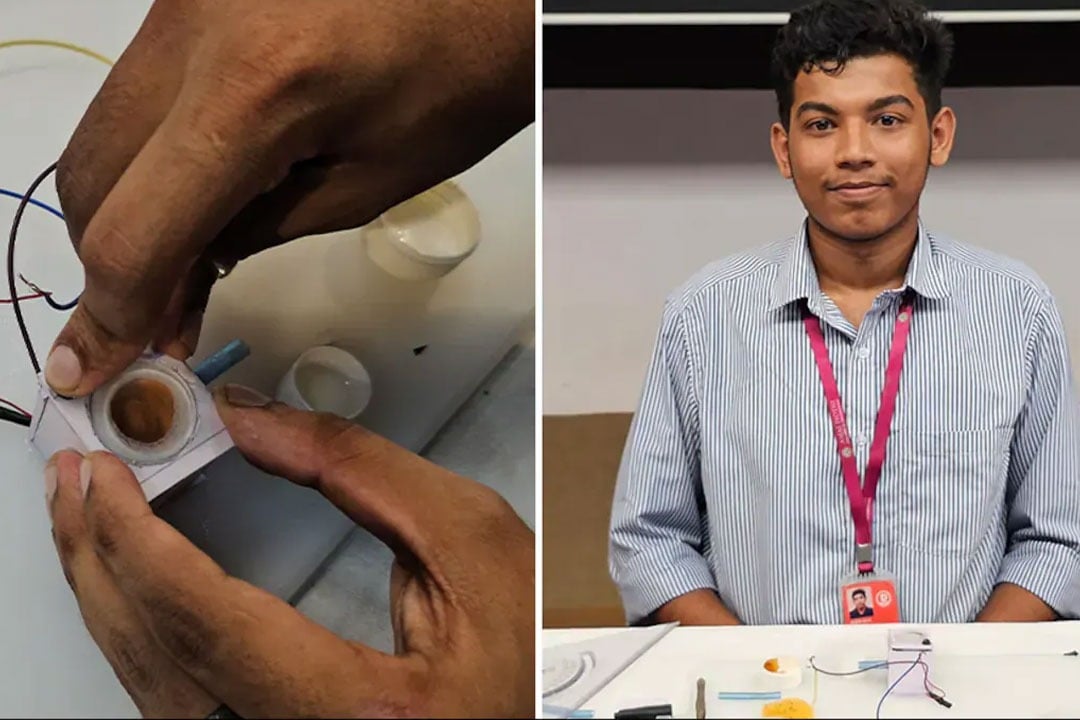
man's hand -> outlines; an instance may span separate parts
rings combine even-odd
[[[1060,619],[1056,612],[1036,595],[1017,585],[1010,583],[1000,583],[995,588],[986,605],[976,618],[976,622],[1037,622],[1052,621]]]
[[[149,345],[184,360],[194,352],[217,263],[227,267],[251,254],[298,237],[360,226],[387,209],[469,168],[534,119],[534,2],[524,0],[158,0],[86,112],[59,162],[57,189],[73,242],[85,269],[85,290],[70,320],[55,343],[44,371],[53,390],[68,396],[84,396],[131,363]]]
[[[686,593],[666,603],[651,614],[649,619],[653,623],[665,623],[678,621],[683,626],[717,626],[740,625],[740,619],[725,606],[715,591],[703,588]]]
[[[223,703],[245,717],[532,716],[534,704],[534,536],[508,505],[491,490],[431,464],[381,438],[334,417],[295,411],[235,388],[227,388],[228,401],[218,397],[219,410],[240,451],[256,466],[316,489],[393,549],[396,557],[389,583],[396,652],[392,657],[337,637],[273,596],[225,574],[220,567],[152,512],[130,470],[111,454],[60,452],[46,467],[46,493],[60,559],[89,631],[145,716],[203,717]]]

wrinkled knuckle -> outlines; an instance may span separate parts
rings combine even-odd
[[[120,542],[115,529],[104,523],[99,523],[94,526],[93,535],[95,547],[99,555],[106,558],[116,555],[120,547]]]
[[[302,24],[279,22],[272,22],[260,34],[259,40],[251,45],[250,62],[257,63],[262,70],[260,87],[266,97],[278,98],[293,95],[304,90],[309,82],[326,69],[322,51],[326,44],[326,38]]]
[[[470,539],[487,552],[498,554],[503,560],[516,568],[524,568],[534,556],[534,542],[530,540],[530,534],[527,527],[507,500],[497,492],[485,486],[479,486],[463,498],[463,505],[470,509]]]
[[[153,672],[150,671],[145,654],[129,636],[118,630],[112,628],[107,634],[105,642],[105,651],[110,659],[114,669],[127,690],[133,695],[137,696],[149,694],[155,690],[158,682]]]
[[[142,269],[148,250],[139,246],[123,229],[111,225],[104,227],[95,227],[84,238],[79,249],[86,279],[86,288],[94,288],[93,300],[105,306],[92,309],[87,303],[85,312],[90,312],[91,328],[111,340],[133,337],[144,330],[143,325],[151,320],[148,309],[150,300],[167,291],[166,284],[148,276]]]
[[[371,436],[370,432],[359,426],[327,413],[316,414],[314,431],[310,435],[311,446],[310,451],[322,454],[326,457],[329,465],[347,464],[371,455],[373,448],[369,440]]]
[[[137,271],[136,259],[143,257],[144,251],[123,228],[113,223],[95,226],[93,235],[85,236],[80,246],[80,258],[88,276],[96,282],[129,284],[131,278]]]
[[[155,623],[155,633],[164,649],[184,668],[204,668],[210,665],[216,651],[217,637],[202,617],[178,602],[170,596],[158,597],[150,606]]]
[[[271,8],[263,16],[249,20],[250,32],[226,46],[221,61],[216,63],[218,71],[232,93],[233,100],[245,105],[252,111],[264,111],[271,105],[278,106],[283,99],[294,99],[306,92],[317,75],[328,71],[323,56],[326,39],[302,22],[297,22],[293,12],[288,19],[274,16],[275,9]]]
[[[508,501],[498,492],[486,486],[480,486],[475,490],[475,495],[471,500],[480,519],[495,528],[504,528],[513,522],[517,520],[518,516]]]
[[[123,338],[118,331],[119,327],[115,323],[107,325],[99,319],[99,314],[89,306],[89,302],[81,299],[67,325],[63,329],[59,338],[66,345],[73,348],[80,357],[94,359],[107,358],[114,344]],[[92,484],[87,497],[96,493]]]
[[[67,532],[54,527],[52,530],[52,536],[57,552],[63,576],[70,589],[77,594],[77,586],[74,574],[70,566],[75,553],[75,542],[72,536]]]
[[[73,557],[75,552],[76,544],[73,535],[65,529],[54,527],[52,531],[52,535],[60,561],[66,567]]]
[[[123,536],[130,532],[126,524],[116,513],[110,504],[98,501],[95,495],[99,487],[99,483],[90,483],[86,500],[87,504],[87,521],[90,539],[97,554],[104,559],[108,559],[119,552],[123,544]]]

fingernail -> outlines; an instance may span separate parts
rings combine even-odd
[[[45,491],[45,495],[47,503],[51,504],[56,492],[58,477],[58,469],[55,463],[49,463],[45,468],[44,475]]]
[[[74,391],[80,385],[82,370],[78,356],[68,346],[60,345],[53,349],[48,358],[45,369],[45,377],[48,384],[57,391]]]
[[[93,469],[91,460],[88,458],[84,458],[81,463],[79,473],[80,490],[83,498],[86,497],[92,476]]]
[[[224,388],[224,396],[226,401],[231,405],[244,408],[256,408],[265,407],[270,404],[272,400],[258,391],[245,386],[234,384],[227,384]]]

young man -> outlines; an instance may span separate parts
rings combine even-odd
[[[951,36],[924,9],[905,0],[822,0],[795,12],[778,37],[773,59],[781,121],[772,128],[772,149],[781,174],[792,183],[809,216],[793,238],[710,265],[668,298],[638,413],[628,439],[613,507],[610,565],[631,623],[679,620],[685,624],[850,622],[844,599],[855,585],[872,588],[878,622],[897,613],[902,622],[1035,621],[1080,617],[1080,421],[1062,322],[1049,290],[1020,263],[933,234],[919,222],[919,201],[930,166],[942,166],[949,157],[957,121],[940,96],[951,53]]]
[[[850,619],[868,618],[873,616],[873,609],[867,605],[867,599],[866,590],[862,588],[858,588],[851,592],[852,608],[849,615]]]

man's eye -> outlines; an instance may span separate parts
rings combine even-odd
[[[825,131],[829,129],[832,125],[831,121],[824,119],[820,119],[811,122],[808,127],[812,130],[817,131]]]
[[[884,115],[879,118],[879,122],[886,127],[892,127],[900,124],[902,121],[901,119],[895,116],[889,115]]]

